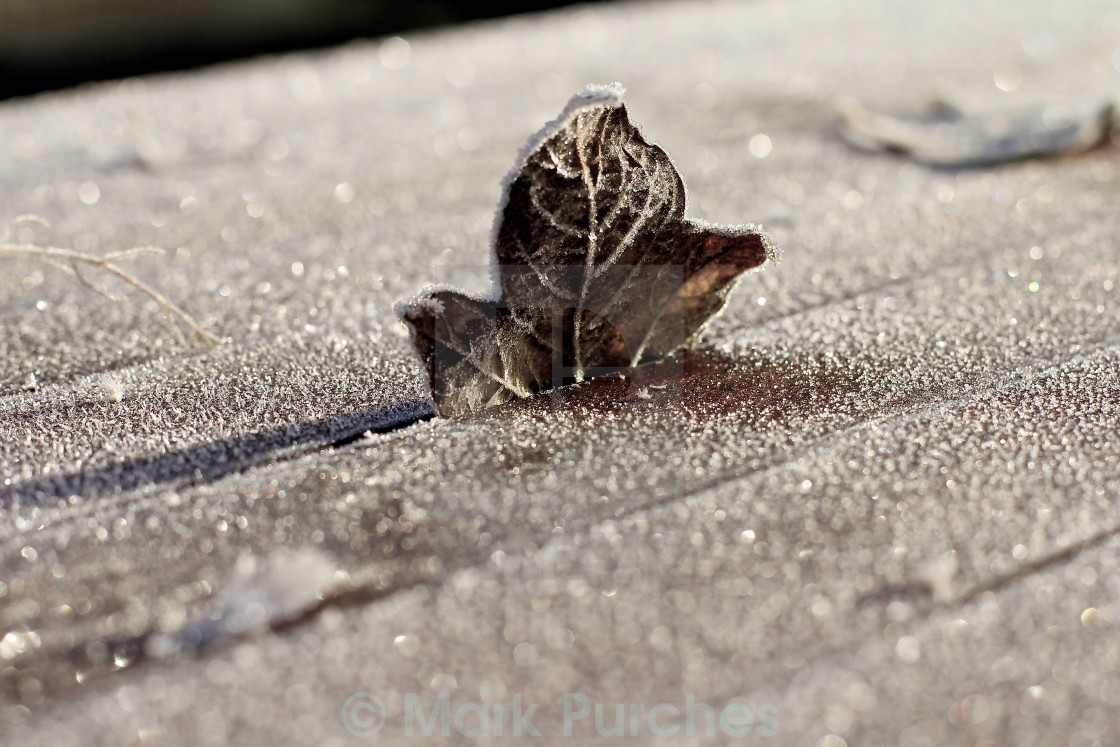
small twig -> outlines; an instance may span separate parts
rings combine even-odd
[[[33,214],[21,214],[16,217],[11,224],[16,225],[21,225],[31,223],[39,225],[43,227],[50,228],[51,226],[50,222],[40,216]],[[5,241],[7,238],[8,233],[5,233]]]
[[[159,291],[135,277],[116,264],[114,260],[135,256],[139,254],[162,253],[162,249],[154,247],[139,247],[110,253],[100,257],[92,254],[71,249],[26,243],[8,243],[3,240],[0,244],[0,256],[29,256],[63,268],[76,276],[83,285],[93,288],[78,272],[78,265],[86,265],[98,268],[113,275],[152,299],[167,312],[176,317],[200,339],[209,345],[219,344],[220,339],[204,329],[186,312],[171,302]],[[20,216],[16,222],[35,222],[47,225],[45,221],[31,216]],[[176,327],[175,331],[182,342],[186,342]],[[5,230],[5,238],[11,233]],[[105,295],[104,291],[93,289]]]

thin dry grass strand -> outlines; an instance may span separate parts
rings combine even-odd
[[[49,229],[52,226],[48,220],[40,216],[33,214],[21,214],[13,220],[12,225],[23,225],[31,223],[36,224]],[[10,227],[6,227],[3,237],[3,241],[7,242],[10,238]]]
[[[84,285],[112,299],[112,295],[92,285],[80,273],[78,268],[83,265],[96,268],[113,275],[153,300],[166,312],[188,327],[196,337],[208,345],[217,345],[221,339],[204,329],[185,311],[173,303],[157,290],[117,265],[114,261],[144,254],[160,254],[164,251],[157,247],[138,247],[113,252],[99,256],[71,249],[27,243],[8,243],[6,239],[10,234],[10,228],[4,231],[5,241],[0,242],[0,256],[29,256],[61,268],[73,275]],[[20,216],[15,222],[22,223],[34,222],[49,227],[48,223],[34,216]],[[182,344],[188,343],[175,325],[171,325]]]

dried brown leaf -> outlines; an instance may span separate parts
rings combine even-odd
[[[431,377],[433,401],[441,415],[462,414],[666,356],[695,343],[708,320],[721,309],[738,275],[778,255],[768,236],[757,226],[717,227],[685,219],[686,192],[679,174],[664,150],[646,140],[629,119],[621,86],[596,86],[573,98],[559,118],[531,140],[504,189],[493,239],[495,273],[498,286],[490,299],[447,288],[430,288],[399,308]]]

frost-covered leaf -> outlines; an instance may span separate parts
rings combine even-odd
[[[1117,125],[1115,106],[1109,103],[1077,111],[1051,107],[968,116],[948,105],[937,103],[923,117],[903,118],[870,111],[854,103],[847,103],[841,109],[843,123],[842,134],[851,144],[864,149],[897,152],[928,165],[953,168],[986,166],[1029,158],[1081,152],[1102,144]]]
[[[723,228],[685,219],[686,189],[675,167],[663,149],[647,141],[630,121],[620,85],[592,87],[572,99],[559,118],[531,140],[504,188],[493,239],[496,288],[489,299],[450,288],[430,288],[399,308],[431,377],[433,399],[441,415],[466,413],[607,372],[662,358],[695,343],[706,322],[721,308],[737,276],[778,255],[768,236],[754,224]]]

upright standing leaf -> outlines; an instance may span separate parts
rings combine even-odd
[[[685,186],[665,151],[646,140],[631,123],[618,85],[592,87],[572,99],[559,118],[531,140],[521,160],[508,179],[499,208],[493,242],[497,287],[493,298],[475,297],[450,288],[430,288],[399,308],[431,377],[433,401],[441,415],[466,413],[603,373],[661,358],[696,342],[704,325],[722,307],[736,277],[778,254],[766,234],[754,225],[721,228],[685,219]]]

